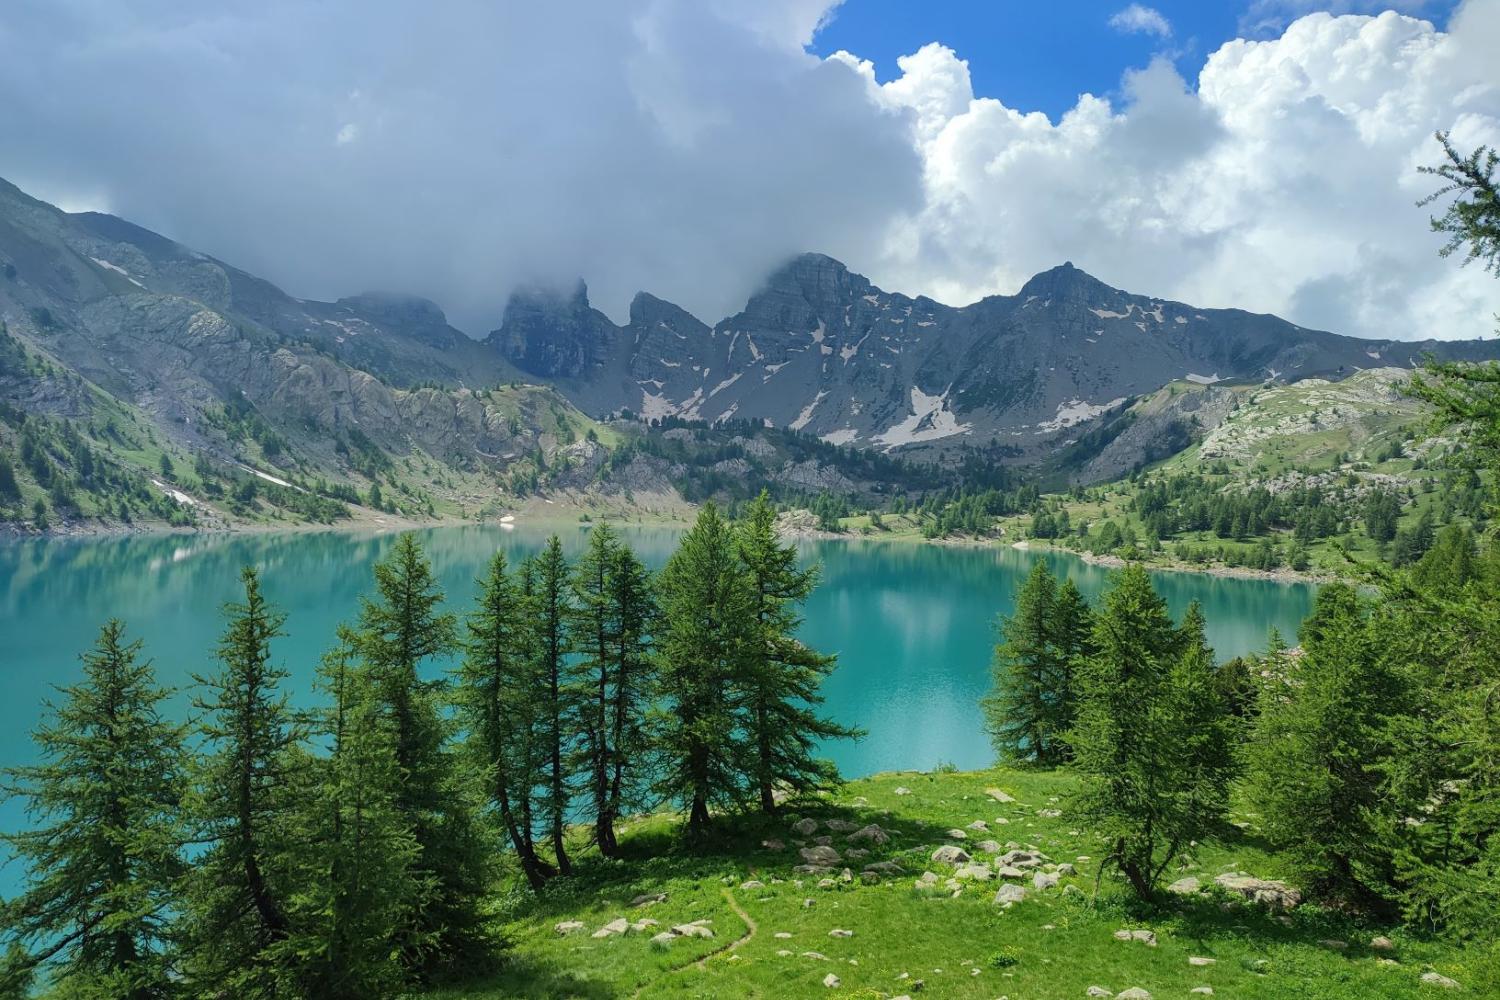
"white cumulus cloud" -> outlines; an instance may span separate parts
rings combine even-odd
[[[1462,269],[1436,255],[1442,238],[1427,231],[1428,211],[1414,204],[1435,185],[1416,168],[1440,157],[1432,132],[1452,127],[1461,147],[1500,140],[1500,83],[1491,56],[1500,49],[1500,12],[1495,4],[1471,4],[1458,12],[1446,34],[1426,22],[1388,12],[1378,17],[1313,14],[1297,20],[1274,40],[1229,42],[1211,55],[1193,87],[1164,59],[1127,75],[1116,100],[1084,94],[1057,122],[973,93],[966,64],[946,46],[930,45],[901,62],[902,76],[877,85],[872,67],[838,56],[863,73],[874,100],[914,112],[912,135],[924,161],[925,206],[895,223],[870,274],[883,282],[953,301],[1015,291],[1030,274],[1068,259],[1116,286],[1204,305],[1276,312],[1304,325],[1379,338],[1474,337],[1490,334],[1500,302],[1500,283],[1476,268]]]
[[[1109,24],[1121,32],[1150,34],[1162,38],[1171,37],[1172,29],[1169,20],[1157,10],[1138,3],[1133,3],[1111,16]]]

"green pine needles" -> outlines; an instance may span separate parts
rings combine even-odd
[[[2,911],[7,956],[0,992],[21,997],[37,982],[87,998],[221,997],[362,1000],[400,996],[415,984],[482,975],[500,956],[492,918],[501,851],[510,851],[532,889],[570,874],[581,826],[604,857],[618,855],[617,821],[663,804],[682,809],[691,841],[709,837],[715,813],[746,808],[776,809],[783,798],[830,788],[839,774],[818,752],[824,741],[860,735],[819,715],[819,685],[835,664],[793,636],[817,578],[775,534],[775,510],[764,496],[735,524],[708,504],[663,573],[654,577],[612,529],[595,525],[581,556],[570,565],[557,538],[513,569],[499,553],[486,566],[474,605],[462,619],[445,609],[444,594],[415,536],[402,534],[382,561],[355,621],[341,627],[318,672],[319,708],[293,711],[275,649],[287,619],[265,597],[257,570],[243,570],[243,599],[226,605],[216,670],[194,677],[192,729],[166,720],[150,663],[113,620],[84,659],[84,674],[35,734],[43,763],[8,772],[8,791],[27,801],[34,828],[5,838],[30,874],[24,891]]]

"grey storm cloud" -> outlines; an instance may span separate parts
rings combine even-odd
[[[595,301],[618,317],[635,291],[647,288],[714,320],[737,307],[772,266],[810,248],[853,258],[880,240],[893,213],[920,208],[922,166],[904,112],[875,106],[856,72],[803,50],[828,4],[786,0],[751,5],[695,0],[569,0],[542,4],[360,0],[187,4],[172,0],[21,0],[0,23],[0,173],[34,194],[67,206],[102,207],[279,282],[295,295],[329,297],[379,287],[435,298],[471,333],[497,325],[506,294],[515,284],[587,278]]]

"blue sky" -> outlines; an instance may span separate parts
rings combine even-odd
[[[1116,93],[1125,70],[1146,65],[1156,53],[1168,53],[1185,79],[1193,81],[1208,55],[1226,41],[1239,37],[1266,37],[1278,32],[1291,17],[1314,10],[1366,13],[1394,7],[1445,27],[1457,0],[1309,3],[1287,0],[1235,3],[1218,0],[1167,0],[1139,5],[1158,12],[1172,29],[1169,36],[1111,26],[1111,19],[1132,4],[1118,0],[845,0],[813,40],[812,51],[825,56],[842,49],[874,62],[877,78],[882,82],[900,74],[895,60],[929,42],[942,42],[968,61],[976,95],[997,98],[1018,111],[1042,111],[1055,121],[1085,92],[1107,97]]]

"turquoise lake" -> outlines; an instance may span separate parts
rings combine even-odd
[[[371,567],[393,544],[395,535],[322,532],[276,535],[133,537],[97,540],[49,540],[0,543],[0,766],[33,760],[30,735],[55,687],[79,677],[78,654],[90,646],[104,618],[123,618],[130,636],[142,639],[164,685],[180,689],[214,666],[211,658],[221,627],[220,606],[237,597],[238,569],[248,563],[261,569],[266,595],[288,612],[287,637],[279,641],[275,657],[290,670],[293,702],[310,705],[313,670],[339,622],[351,619],[371,583]],[[1010,610],[1016,585],[1038,559],[1046,558],[1092,599],[1108,586],[1110,571],[1069,556],[1035,554],[1004,547],[961,547],[856,541],[810,541],[799,544],[803,558],[822,564],[822,583],[805,608],[804,641],[839,656],[839,668],[825,687],[829,714],[869,731],[864,741],[830,747],[830,754],[848,776],[950,763],[966,769],[986,766],[993,756],[981,728],[978,701],[988,686],[995,617]],[[1314,587],[1186,573],[1160,573],[1155,582],[1178,616],[1196,599],[1208,617],[1208,636],[1220,659],[1263,648],[1272,626],[1290,639],[1313,602]],[[464,526],[420,532],[453,611],[464,612],[475,594],[474,580],[496,548],[518,557],[538,549],[547,537],[540,529]],[[622,534],[650,566],[659,567],[669,557],[678,534],[674,529],[623,527]],[[9,830],[25,820],[18,803],[0,804],[0,824]],[[582,525],[559,532],[570,553],[580,549],[587,531]],[[12,888],[17,872],[0,872],[0,893]],[[175,704],[185,712],[189,693],[180,690]]]

